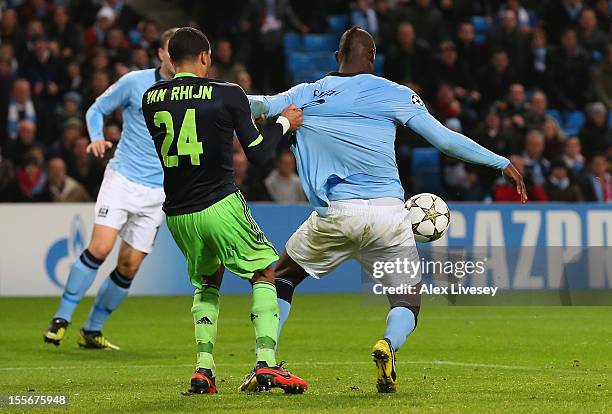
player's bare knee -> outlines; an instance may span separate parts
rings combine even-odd
[[[132,279],[134,278],[138,270],[140,265],[140,261],[137,263],[129,259],[120,260],[120,259],[117,264],[117,269],[121,274],[127,278]]]
[[[274,284],[275,278],[275,273],[272,267],[273,266],[268,266],[267,268],[256,272],[251,280],[252,283],[263,282]]]
[[[106,241],[92,240],[88,247],[89,252],[97,259],[101,261],[106,260],[112,249],[114,243],[110,243]]]

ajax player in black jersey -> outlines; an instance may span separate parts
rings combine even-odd
[[[153,139],[164,171],[165,210],[169,230],[186,259],[189,276],[195,288],[192,312],[194,320],[197,352],[196,371],[191,380],[191,391],[195,393],[216,393],[213,353],[216,338],[219,309],[219,290],[224,268],[252,283],[251,319],[255,328],[257,357],[255,367],[241,386],[241,391],[256,391],[278,386],[289,393],[300,393],[308,388],[308,384],[282,367],[275,359],[276,338],[279,322],[279,312],[272,263],[278,260],[277,252],[255,222],[244,199],[234,183],[232,161],[234,131],[249,160],[255,164],[260,164],[270,159],[279,141],[291,131],[298,129],[302,123],[302,112],[293,105],[285,109],[275,124],[260,132],[253,122],[247,96],[238,85],[206,78],[211,62],[209,41],[202,32],[192,28],[180,28],[169,41],[169,52],[176,74],[173,80],[158,82],[143,95],[142,106],[147,127]]]

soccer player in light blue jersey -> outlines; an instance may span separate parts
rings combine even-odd
[[[74,310],[95,279],[97,270],[110,253],[118,236],[122,239],[119,251],[117,266],[101,286],[87,320],[82,328],[77,342],[80,347],[98,349],[120,349],[102,334],[102,327],[112,312],[117,309],[127,295],[131,284],[144,258],[152,249],[158,229],[164,218],[162,204],[165,198],[163,187],[163,171],[143,117],[141,104],[144,92],[156,82],[162,79],[171,79],[174,73],[167,50],[168,42],[176,29],[169,29],[162,34],[162,47],[157,51],[161,64],[160,68],[136,71],[126,74],[104,92],[87,111],[86,120],[91,142],[87,151],[98,157],[103,157],[106,150],[112,146],[103,136],[104,116],[123,107],[123,128],[121,138],[113,158],[108,164],[95,207],[95,222],[90,243],[86,249],[72,266],[58,309],[44,337],[45,342],[58,346],[64,337]]]
[[[253,116],[275,116],[292,103],[303,110],[303,126],[298,132],[292,150],[296,157],[298,170],[305,193],[316,210],[289,239],[276,267],[276,282],[280,308],[281,327],[288,317],[294,289],[309,274],[319,279],[348,259],[357,259],[365,272],[371,276],[375,262],[418,261],[418,255],[396,163],[394,144],[397,125],[405,125],[419,134],[444,153],[468,162],[484,165],[500,170],[516,184],[517,191],[525,203],[526,193],[522,178],[510,161],[486,149],[463,135],[450,131],[429,114],[420,97],[411,89],[374,75],[375,44],[369,33],[359,28],[352,28],[343,34],[337,54],[339,70],[313,83],[297,85],[288,91],[274,96],[249,96]],[[394,392],[396,388],[395,354],[416,326],[420,305],[420,294],[393,294],[388,296],[391,308],[383,338],[375,343],[372,353],[377,370],[377,387],[379,392]],[[400,268],[387,272],[382,281],[384,286],[420,285],[420,274],[402,274]]]

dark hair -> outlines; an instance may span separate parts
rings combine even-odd
[[[366,30],[358,26],[354,26],[345,31],[340,40],[338,52],[342,54],[346,58],[351,57],[355,54],[359,54],[373,50],[376,48],[373,38]]]
[[[168,51],[172,62],[175,63],[191,59],[195,59],[203,52],[210,52],[210,43],[206,36],[200,30],[190,27],[183,27],[176,30],[176,31],[169,40]]]

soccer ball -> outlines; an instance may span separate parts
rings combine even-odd
[[[446,203],[439,197],[433,194],[427,193],[421,193],[411,197],[406,203],[406,207],[410,215],[415,240],[419,242],[431,242],[437,240],[444,234],[450,223],[450,212]]]

